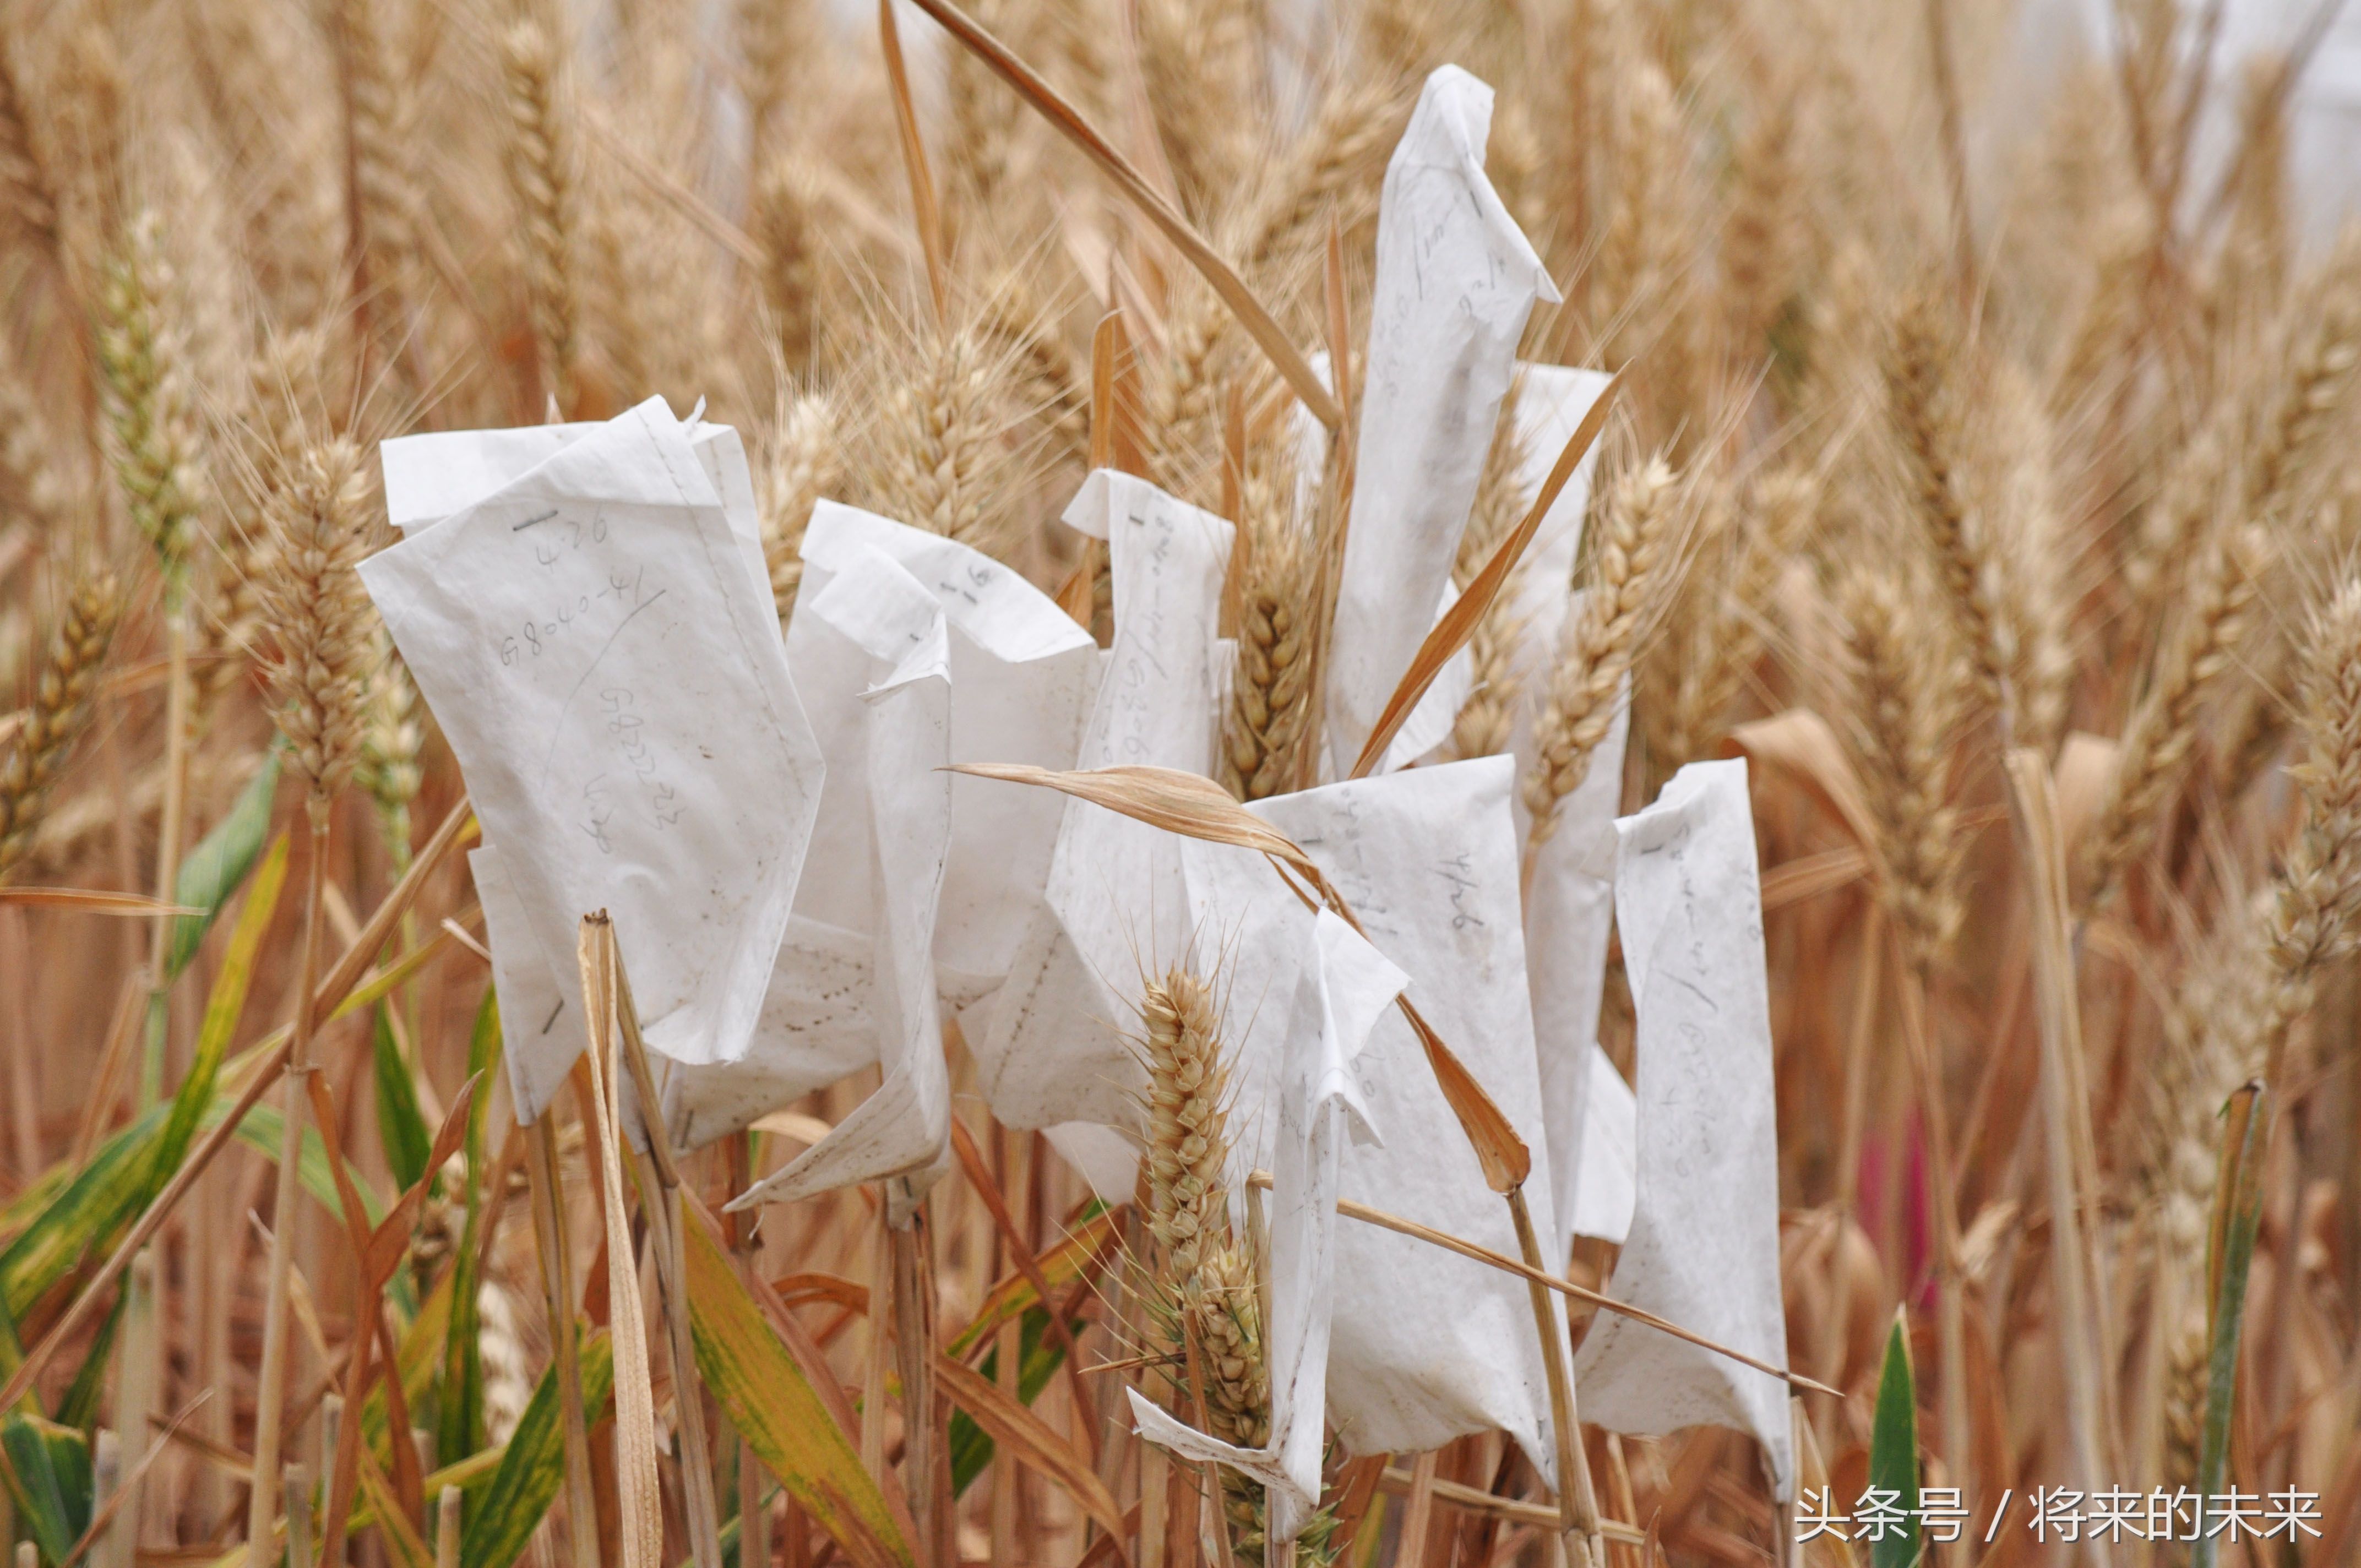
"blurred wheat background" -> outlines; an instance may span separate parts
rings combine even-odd
[[[1219,783],[1252,800],[1313,784],[1320,561],[1289,525],[1301,487],[1282,381],[1217,293],[1049,121],[916,9],[899,14],[909,85],[896,86],[874,16],[795,0],[7,0],[0,19],[0,1373],[44,1347],[6,1435],[11,1536],[49,1568],[214,1563],[347,1554],[374,1568],[642,1567],[607,1442],[603,1189],[580,1098],[562,1095],[546,1147],[513,1126],[494,1060],[498,1044],[455,766],[349,568],[388,540],[373,447],[401,433],[606,417],[653,392],[747,433],[783,624],[813,501],[837,498],[1002,558],[1106,637],[1105,565],[1054,519],[1093,463],[1126,467],[1242,525]],[[1916,1357],[1929,1474],[1991,1501],[2094,1470],[2139,1491],[2198,1484],[2223,1216],[2255,1223],[2225,1453],[2236,1486],[2320,1493],[2323,1538],[2225,1548],[2254,1566],[2361,1560],[2361,981],[2346,930],[2361,893],[2361,254],[2295,182],[2294,116],[2333,5],[2276,49],[2232,52],[2211,8],[2116,0],[2101,47],[2025,69],[2025,22],[2004,0],[1363,0],[1302,12],[1249,0],[975,0],[973,13],[1145,173],[1305,348],[1360,343],[1384,165],[1428,71],[1455,61],[1498,89],[1487,170],[1566,297],[1527,331],[1525,360],[1623,370],[1558,667],[1521,678],[1505,601],[1474,632],[1475,686],[1438,758],[1488,755],[1533,725],[1540,762],[1519,783],[1539,835],[1582,776],[1628,674],[1627,810],[1696,758],[1751,762],[1776,1046],[1785,1303],[1792,1365],[1852,1397],[1805,1396],[1806,1485],[1861,1492],[1885,1331],[1902,1308]],[[1013,1563],[1260,1560],[1251,1534],[1137,1522],[1148,1465],[1121,1400],[1149,1332],[1126,1281],[1190,1238],[1170,1203],[1104,1208],[1036,1135],[996,1125],[954,1040],[960,1161],[928,1205],[931,1334],[999,1402],[970,1411],[947,1376],[957,1557]],[[904,1459],[903,1378],[869,1310],[892,1279],[873,1191],[849,1190],[723,1224],[751,1334],[781,1344],[877,1475]],[[785,1475],[744,1401],[659,1351],[653,1372],[664,1563],[876,1561]],[[1426,1568],[1553,1560],[1548,1497],[1510,1443],[1489,1432],[1335,1475],[1331,1554]],[[1586,1442],[1616,1568],[1854,1560],[1832,1540],[1790,1549],[1746,1438],[1706,1429]],[[682,1160],[683,1190],[713,1212],[859,1103],[873,1073]],[[238,1103],[289,1037],[325,1122],[273,1222],[281,1097]],[[1525,510],[1507,415],[1460,553],[1464,586]],[[1217,1105],[1160,1101],[1159,1182],[1180,1187]],[[2012,1527],[1946,1563],[2062,1564],[2094,1552]],[[1186,976],[1141,1024],[1174,1076],[1195,1047]],[[2224,1106],[2250,1080],[2268,1084],[2261,1153],[2225,1158]],[[1631,1003],[1610,956],[1600,1043],[1631,1073]],[[551,1333],[555,1282],[581,1289],[588,1338]],[[569,1475],[557,1410],[580,1399],[591,1442]],[[2100,1562],[2179,1562],[2185,1548],[2114,1544]],[[1578,1241],[1573,1277],[1605,1280],[1613,1249]]]

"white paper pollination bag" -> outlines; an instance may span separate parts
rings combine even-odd
[[[1146,1080],[1126,1040],[1126,1003],[1139,974],[1181,958],[1191,938],[1177,839],[1102,808],[1036,791],[1057,801],[1060,824],[1042,906],[1027,925],[1005,985],[987,1003],[988,1020],[961,1021],[994,1116],[1012,1128],[1053,1128],[1071,1122],[1134,1128]],[[1152,764],[1206,775],[1213,762],[1217,632],[1221,588],[1234,532],[1230,524],[1132,476],[1103,469],[1091,474],[1064,515],[1078,531],[1108,542],[1115,633],[1076,765]]]
[[[1333,776],[1346,775],[1429,627],[1401,614],[1402,607],[1442,600],[1474,500],[1499,408],[1514,373],[1516,346],[1535,301],[1561,297],[1483,171],[1494,93],[1484,82],[1454,65],[1430,74],[1408,126],[1390,159],[1381,196],[1377,256],[1355,462],[1353,510],[1335,606],[1326,708]]]
[[[1623,1300],[1776,1366],[1787,1365],[1779,1266],[1775,1100],[1756,854],[1745,762],[1734,760],[1686,765],[1650,806],[1615,823],[1615,842],[1600,845],[1598,870],[1614,880],[1616,913],[1637,1018],[1638,1148],[1635,1211],[1609,1290]],[[1599,1313],[1580,1346],[1575,1367],[1582,1418],[1620,1431],[1658,1434],[1705,1422],[1749,1431],[1764,1446],[1778,1498],[1793,1499],[1795,1475],[1786,1386],[1783,1380],[1616,1314]]]
[[[870,839],[897,814],[869,770],[874,658],[844,627],[845,593],[873,598],[879,583],[900,579],[928,594],[946,626],[950,718],[945,753],[925,766],[971,760],[1071,767],[1098,679],[1100,651],[1066,613],[1014,571],[960,543],[825,499],[818,504],[803,541],[805,570],[788,637],[788,659],[829,767],[813,846],[752,1048],[743,1061],[676,1072],[665,1093],[668,1126],[684,1146],[700,1146],[878,1058],[890,1029],[873,983],[881,881],[872,871]],[[939,773],[950,793],[950,839],[932,937],[933,977],[942,1005],[957,1013],[1000,984],[1026,926],[1038,909],[1061,815],[1060,796]]]
[[[829,795],[823,805],[823,840],[831,858],[823,873],[816,845],[812,881],[829,878],[829,893],[871,928],[871,1009],[883,1075],[880,1086],[813,1147],[739,1199],[739,1206],[785,1201],[861,1181],[903,1176],[891,1196],[905,1210],[948,1165],[949,1101],[933,959],[938,910],[951,839],[950,729],[952,696],[946,617],[936,595],[881,549],[857,544],[838,558],[825,586],[798,602],[791,641],[813,651],[814,670],[832,693],[851,695],[829,706]]]
[[[823,768],[779,644],[741,445],[727,428],[683,423],[653,399],[601,425],[423,436],[385,444],[389,507],[406,537],[363,564],[361,576],[461,764],[486,840],[476,855],[510,1035],[509,1069],[518,1114],[537,1116],[581,1047],[581,1031],[566,1021],[579,916],[602,907],[611,913],[652,1047],[684,1063],[736,1059],[748,1050],[810,836]]]
[[[1627,1234],[1632,1208],[1634,1101],[1631,1091],[1596,1041],[1615,911],[1613,876],[1594,872],[1612,865],[1611,854],[1600,860],[1601,847],[1613,845],[1630,718],[1629,679],[1618,693],[1614,713],[1581,784],[1559,803],[1555,829],[1535,853],[1526,889],[1524,913],[1532,998],[1557,1224],[1554,1256],[1565,1257],[1573,1234],[1583,1234],[1620,1244]]]

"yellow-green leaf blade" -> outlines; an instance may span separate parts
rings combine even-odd
[[[695,1353],[699,1373],[738,1431],[806,1511],[830,1534],[854,1568],[914,1568],[912,1549],[853,1447],[702,1226],[686,1226],[688,1285]]]

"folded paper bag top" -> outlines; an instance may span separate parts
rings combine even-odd
[[[755,1027],[809,839],[823,771],[788,673],[773,608],[706,459],[658,399],[557,448],[524,474],[363,563],[362,577],[455,751],[523,923],[549,974],[569,973],[577,917],[600,907],[613,916],[652,1047],[686,1062],[741,1057]]]
[[[878,1059],[887,1035],[871,962],[882,903],[870,856],[871,819],[883,797],[870,780],[875,658],[842,625],[840,582],[877,598],[890,582],[930,595],[947,642],[950,760],[1071,765],[1098,679],[1101,652],[1085,630],[1015,571],[956,542],[825,499],[816,505],[802,542],[805,568],[787,638],[788,663],[829,765],[812,847],[753,1045],[743,1060],[675,1072],[666,1086],[666,1116],[677,1146],[700,1146]],[[943,1004],[956,1012],[994,990],[1040,901],[1061,817],[1062,797],[944,774],[950,799],[950,837],[933,934],[933,978]]]

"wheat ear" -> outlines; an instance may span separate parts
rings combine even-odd
[[[758,181],[766,171],[779,127],[802,73],[797,67],[813,43],[811,19],[801,0],[741,0],[733,8],[733,31],[741,66],[740,82],[746,105],[750,168]]]
[[[2126,730],[2102,806],[2085,837],[2077,869],[2081,905],[2093,908],[2104,898],[2123,867],[2142,851],[2157,828],[2159,815],[2181,780],[2207,698],[2233,664],[2256,600],[2260,556],[2266,546],[2259,529],[2234,526],[2209,552],[2189,611],[2169,637]]]
[[[1196,211],[1211,210],[1232,191],[1246,162],[1248,127],[1257,116],[1252,84],[1258,57],[1253,8],[1240,0],[1144,0],[1135,11],[1139,59],[1148,102],[1161,133],[1161,146],[1183,194]]]
[[[1735,146],[1732,176],[1735,188],[1721,247],[1723,315],[1730,345],[1743,365],[1758,362],[1771,352],[1770,334],[1789,298],[1804,247],[1796,148],[1797,93],[1790,79],[1771,87]]]
[[[290,742],[297,769],[307,784],[310,807],[316,817],[350,777],[359,759],[365,732],[368,692],[375,657],[370,606],[356,568],[371,543],[362,448],[339,436],[293,454],[271,499],[275,557],[262,592],[279,643],[269,674],[280,725]]]
[[[2156,501],[2141,520],[2138,548],[2125,564],[2137,625],[2145,626],[2182,589],[2194,560],[2209,539],[2208,521],[2223,513],[2268,527],[2281,521],[2321,442],[2348,406],[2361,365],[2361,251],[2348,251],[2331,266],[2280,331],[2277,352],[2260,356],[2217,404],[2169,471]]]
[[[1269,1396],[1256,1268],[1231,1225],[1226,1170],[1231,1146],[1225,1124],[1226,1069],[1218,1005],[1209,984],[1186,968],[1176,967],[1143,989],[1143,1048],[1148,1078],[1148,1227],[1162,1251],[1159,1271],[1160,1310],[1210,1434],[1241,1447],[1259,1447],[1268,1440]],[[1258,1559],[1264,1499],[1259,1486],[1227,1470],[1223,1474],[1224,1501],[1235,1551]]]
[[[2268,526],[2279,521],[2294,489],[2323,440],[2336,429],[2361,377],[2361,240],[2345,246],[2295,313],[2286,365],[2258,418],[2245,460],[2234,514]]]
[[[97,350],[113,442],[110,454],[135,526],[153,549],[169,582],[179,583],[194,531],[203,485],[178,341],[167,328],[165,297],[170,277],[159,247],[159,217],[144,210],[121,232],[107,261],[100,303]]]
[[[963,326],[937,333],[914,374],[891,387],[876,422],[876,448],[867,478],[884,514],[996,555],[1014,544],[999,488],[1005,466],[1000,439],[1005,426],[999,365],[978,332]]]
[[[800,374],[809,370],[813,355],[818,270],[818,189],[809,169],[792,153],[780,153],[766,159],[754,188],[752,236],[761,252],[760,284],[782,356],[789,372]]]
[[[1664,641],[1675,662],[1665,690],[1653,690],[1642,714],[1648,720],[1648,762],[1651,779],[1667,777],[1681,765],[1704,756],[1727,729],[1734,705],[1762,651],[1777,577],[1813,521],[1817,483],[1806,474],[1783,470],[1764,477],[1741,506],[1713,495],[1710,505],[1727,515],[1710,574],[1701,565],[1692,570],[1708,577],[1702,591],[1688,597],[1696,613]]]
[[[1588,594],[1553,674],[1549,693],[1536,734],[1538,756],[1523,784],[1523,798],[1532,819],[1528,846],[1539,847],[1555,831],[1559,805],[1587,776],[1592,753],[1611,725],[1618,690],[1631,666],[1642,632],[1658,602],[1674,563],[1675,496],[1673,472],[1662,458],[1653,458],[1622,477],[1610,492],[1597,545]]]
[[[1499,754],[1509,750],[1522,678],[1515,664],[1526,623],[1517,610],[1528,574],[1521,561],[1472,634],[1468,645],[1472,679],[1469,693],[1454,719],[1454,752],[1462,759]],[[1517,426],[1518,385],[1513,384],[1502,405],[1453,571],[1455,585],[1464,590],[1522,518],[1526,499],[1517,479],[1527,454]]]
[[[2007,713],[2006,679],[1986,559],[1989,543],[1978,520],[1971,518],[1957,459],[1960,418],[1944,369],[1959,354],[1945,330],[1933,296],[1921,293],[1905,305],[1897,323],[1884,368],[1889,416],[1912,499],[1945,590],[1946,603],[1968,658],[1977,695],[1989,712]]]
[[[361,320],[379,327],[377,335],[397,343],[405,332],[412,287],[419,196],[408,144],[408,121],[402,81],[391,60],[381,26],[382,0],[335,0],[333,20],[346,117],[347,258],[358,292]]]
[[[356,569],[369,540],[361,447],[338,436],[288,455],[271,502],[278,556],[263,590],[279,641],[270,674],[279,723],[306,788],[312,851],[306,864],[305,914],[296,996],[309,999],[317,976],[330,807],[359,760],[373,643],[368,603]],[[284,1119],[269,1255],[247,1536],[249,1568],[271,1568],[270,1544],[282,1450],[292,1225],[298,1184],[298,1152],[309,1113],[314,1018],[308,1002],[299,1001],[291,1025]]]
[[[972,252],[997,228],[1005,231],[1005,214],[996,209],[1005,197],[1017,119],[1009,114],[1004,90],[988,67],[970,50],[959,49],[945,62],[944,93],[948,130],[941,146],[946,216],[950,219],[951,250]],[[997,0],[983,0],[968,7],[978,23],[1005,38],[1008,8]]]
[[[411,807],[421,788],[424,723],[415,682],[381,630],[371,652],[356,780],[375,805],[396,870],[406,870],[410,855]]]
[[[0,44],[0,197],[14,222],[54,250],[58,238],[58,192],[49,165],[36,137],[13,50]]]
[[[1958,873],[1965,848],[1953,805],[1946,749],[1956,711],[1957,676],[1947,668],[1946,644],[1913,629],[1902,586],[1890,574],[1860,569],[1839,582],[1838,598],[1845,620],[1858,765],[1878,835],[1883,871],[1880,890],[1909,956],[1922,970],[1938,962],[1958,930],[1963,913]]]
[[[763,468],[762,496],[762,529],[765,559],[776,609],[783,630],[791,618],[802,577],[801,543],[815,504],[837,486],[843,471],[833,401],[824,394],[807,393],[784,400]]]
[[[1391,83],[1348,77],[1334,81],[1323,93],[1311,126],[1262,169],[1237,225],[1236,253],[1248,275],[1276,274],[1311,252],[1332,217],[1348,234],[1374,213],[1378,179],[1400,122],[1400,93]]]
[[[5,334],[0,334],[0,498],[19,508],[46,537],[61,538],[68,526],[72,490],[53,458],[53,438],[30,385]]]
[[[2199,1245],[2216,1174],[2212,1154],[2222,1101],[2243,1080],[2258,1074],[2276,1088],[2284,1085],[2286,1050],[2294,1024],[2312,1007],[2321,973],[2351,945],[2353,919],[2361,910],[2361,582],[2346,582],[2312,620],[2303,642],[2295,721],[2302,736],[2303,761],[2290,770],[2303,802],[2302,827],[2270,885],[2261,921],[2235,931],[2226,948],[2183,989],[2158,1076],[2157,1166],[2158,1246],[2173,1257]],[[2164,1429],[2175,1477],[2193,1475],[2206,1377],[2207,1323],[2200,1301],[2183,1301],[2183,1310],[2166,1324]]]
[[[560,102],[558,43],[545,19],[525,15],[510,24],[500,38],[500,55],[509,131],[507,162],[511,188],[523,216],[522,232],[530,314],[545,389],[563,411],[575,406],[579,307],[573,252],[577,222],[578,192],[573,168],[570,133]]]
[[[0,762],[0,883],[22,858],[41,818],[46,795],[90,718],[98,679],[119,615],[120,597],[113,575],[100,574],[80,583],[65,601],[27,712]]]
[[[1301,786],[1311,712],[1311,606],[1314,598],[1317,561],[1311,543],[1292,515],[1293,465],[1275,460],[1258,464],[1246,478],[1241,524],[1247,558],[1238,609],[1237,653],[1230,700],[1222,712],[1220,758],[1223,784],[1240,800],[1262,799]]]
[[[2261,1033],[2266,1079],[2278,1084],[2288,1026],[2309,1002],[2312,980],[2346,945],[2354,916],[2361,908],[2361,582],[2347,582],[2314,619],[2303,649],[2298,718],[2305,759],[2290,771],[2304,802],[2303,826],[2277,878],[2267,945],[2279,983]]]

